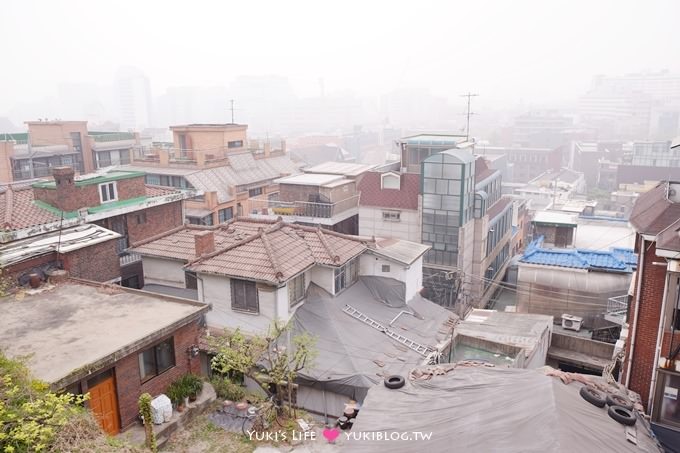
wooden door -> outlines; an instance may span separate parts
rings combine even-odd
[[[120,428],[118,406],[114,377],[111,375],[100,381],[95,385],[89,388],[90,398],[90,406],[95,416],[99,421],[103,429],[107,434],[114,435],[119,434]]]

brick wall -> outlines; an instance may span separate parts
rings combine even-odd
[[[197,345],[200,333],[200,328],[197,320],[177,330],[174,334],[175,366],[161,374],[143,383],[140,376],[138,353],[132,354],[122,359],[115,364],[116,385],[117,391],[121,426],[123,430],[136,423],[138,414],[138,397],[147,391],[153,398],[164,392],[170,383],[187,373],[201,374],[200,360],[198,356],[190,360],[186,351],[192,345]],[[169,337],[167,337],[154,343],[159,343]]]
[[[69,271],[70,276],[101,282],[111,280],[120,276],[119,258],[115,250],[115,238],[108,241],[63,254],[60,258],[63,262],[63,268]],[[10,267],[6,272],[13,278],[17,278],[37,267],[49,264],[57,267],[57,253],[50,253],[17,264]]]
[[[182,211],[182,201],[178,201],[169,203],[126,214],[127,218],[127,226],[130,244],[143,240],[147,238],[167,231],[183,224]],[[138,222],[138,216],[145,213],[145,220],[142,224]]]
[[[665,283],[666,267],[654,265],[653,261],[661,261],[656,255],[655,243],[644,242],[644,248],[638,252],[644,255],[644,263],[642,273],[638,273],[637,278],[642,280],[640,291],[640,307],[638,311],[638,318],[635,329],[635,343],[632,360],[628,361],[624,367],[623,375],[624,380],[630,366],[631,368],[630,382],[624,383],[632,390],[640,394],[643,403],[646,407],[648,400],[652,373],[655,368],[654,359]],[[633,320],[636,309],[636,297],[633,297],[629,319]],[[631,325],[631,334],[634,329]],[[640,241],[639,235],[636,240]],[[638,282],[635,287],[636,292]]]
[[[108,281],[120,277],[120,261],[116,251],[116,238],[111,240],[80,249],[63,255],[63,261],[64,269],[68,270],[71,276],[79,278],[101,282]]]
[[[72,211],[86,207],[95,207],[101,204],[98,184],[91,184],[79,186],[72,184],[53,189],[37,187],[33,188],[35,200],[40,200],[53,206],[66,211]],[[143,176],[132,178],[115,180],[118,200],[125,200],[139,197],[147,195]]]

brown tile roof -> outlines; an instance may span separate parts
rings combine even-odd
[[[60,220],[60,216],[45,209],[41,208],[34,204],[33,191],[30,186],[16,186],[8,185],[4,189],[0,189],[0,220],[3,230],[10,231],[43,224],[56,222]]]
[[[643,234],[656,235],[680,219],[680,203],[674,203],[669,200],[666,195],[668,183],[662,182],[649,191],[640,195],[635,202],[630,217],[629,221],[636,231]]]
[[[671,250],[680,252],[680,218],[675,223],[671,224],[668,228],[661,232],[657,237],[656,245],[657,249]]]
[[[155,256],[188,261],[187,269],[201,273],[208,273],[268,282],[275,284],[285,281],[315,264],[339,266],[366,250],[369,240],[365,238],[350,236],[322,229],[292,224],[243,218],[237,218],[227,223],[211,227],[184,226],[139,243],[133,244],[132,251],[148,256]],[[195,254],[194,235],[205,230],[214,231],[216,251],[196,259]]]
[[[401,179],[400,189],[381,189],[381,172],[366,172],[359,183],[358,188],[360,194],[360,206],[371,206],[387,208],[418,210],[418,197],[420,190],[420,178],[418,174],[405,173],[400,175]]]
[[[60,221],[61,217],[56,209],[52,211],[42,208],[35,203],[33,191],[31,186],[26,184],[11,184],[0,188],[0,224],[5,231],[12,231],[26,228]],[[179,190],[146,185],[146,197],[155,197],[167,195],[178,192]]]

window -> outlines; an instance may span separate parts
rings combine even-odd
[[[109,202],[117,200],[117,196],[116,183],[114,182],[110,182],[108,183],[103,183],[99,185],[100,195],[100,201],[103,203]]]
[[[235,279],[231,279],[231,294],[232,298],[231,303],[231,307],[233,310],[242,311],[253,313],[259,313],[259,305],[257,288],[255,282]]]
[[[139,354],[138,358],[141,378],[142,382],[146,381],[154,377],[175,366],[175,361],[174,342],[172,337],[150,348]]]
[[[382,185],[382,189],[395,189],[400,190],[400,177],[397,175],[389,173],[382,175],[381,179]]]
[[[350,286],[357,281],[358,277],[358,258],[355,258],[340,268],[336,268],[334,272],[335,282],[335,292],[336,294]]]
[[[382,272],[385,273],[389,273],[390,271],[390,265],[382,265]]]
[[[136,218],[137,224],[145,224],[147,221],[146,212],[143,212],[138,214],[137,213]]]
[[[243,140],[238,140],[236,141],[229,141],[228,144],[228,148],[238,148],[243,147]]]
[[[190,224],[199,225],[209,226],[213,225],[213,218],[212,214],[210,214],[203,217],[186,216]]]
[[[680,374],[668,371],[658,370],[656,394],[656,403],[654,407],[654,420],[659,423],[671,427],[680,428]]]
[[[305,295],[305,278],[304,273],[294,278],[288,282],[289,306],[291,308],[295,306],[303,300]]]
[[[249,190],[248,193],[249,193],[249,197],[253,197],[261,195],[263,192],[262,186],[257,188],[254,188]]]
[[[233,209],[234,208],[230,207],[229,208],[221,209],[218,211],[218,215],[219,223],[223,223],[233,218]]]
[[[392,222],[399,222],[400,220],[400,211],[383,211],[382,214],[383,217],[383,221]]]
[[[185,271],[185,288],[190,289],[197,289],[197,277],[195,272],[187,271]]]

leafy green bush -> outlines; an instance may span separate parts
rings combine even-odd
[[[195,398],[202,391],[203,385],[203,380],[199,376],[192,374],[187,374],[178,380],[182,383],[181,384],[182,388],[186,389],[189,397]]]
[[[49,448],[60,429],[69,423],[72,418],[83,412],[81,405],[88,397],[69,393],[59,394],[51,392],[48,385],[31,377],[29,370],[22,362],[10,359],[0,352],[0,451],[7,453],[23,452],[44,451]]]
[[[220,377],[214,377],[211,381],[211,383],[214,388],[216,393],[219,398],[234,401],[239,401],[243,399],[246,393],[245,388],[237,384],[232,383],[229,379]]]
[[[167,388],[165,393],[174,405],[179,405],[183,404],[184,399],[189,396],[189,390],[186,385],[182,382],[180,377],[180,379],[173,381]]]

